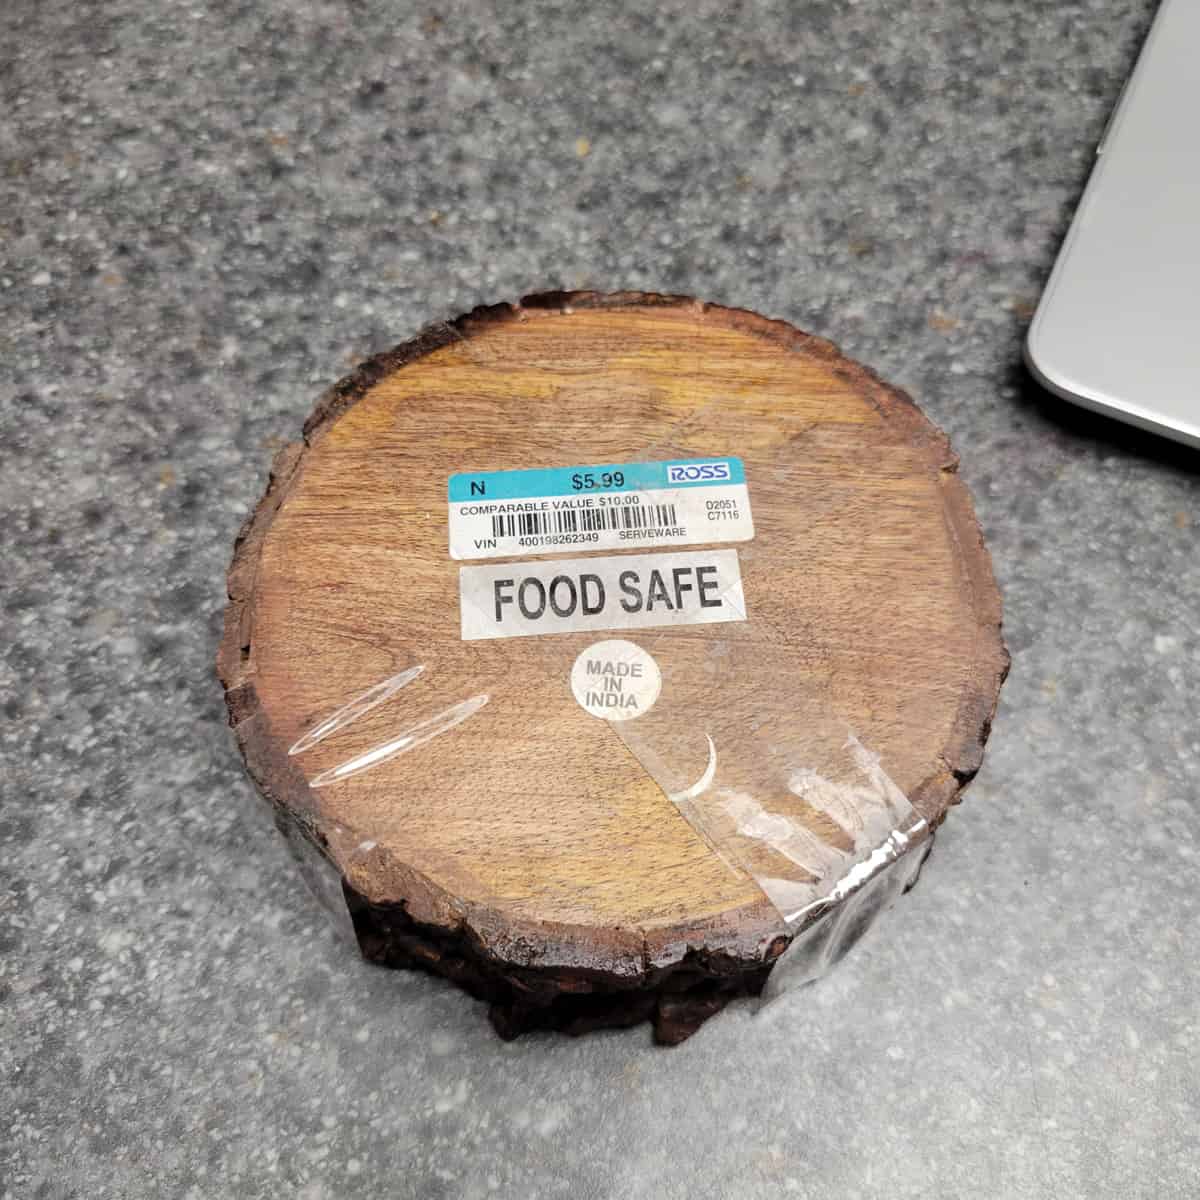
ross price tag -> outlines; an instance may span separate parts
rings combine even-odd
[[[699,545],[745,541],[755,536],[743,463],[735,457],[454,474],[448,484],[450,557],[459,560],[556,554],[625,548]]]

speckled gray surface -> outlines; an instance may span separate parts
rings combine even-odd
[[[1020,337],[1152,8],[1148,2],[667,3],[631,6],[157,3],[8,0],[0,17],[0,502],[3,519],[3,812],[0,885],[0,1197],[561,1196],[608,1198],[1195,1196],[1200,1193],[1200,896],[1198,456],[1066,409],[1030,386],[1019,365]],[[254,799],[226,733],[212,666],[229,544],[263,484],[271,447],[295,435],[317,391],[365,354],[477,303],[556,285],[671,289],[760,310],[828,336],[909,390],[953,437],[994,553],[1014,661],[983,773],[950,820],[921,884],[830,978],[759,1014],[733,1007],[676,1051],[654,1050],[647,1031],[498,1042],[478,1005],[444,983],[366,967],[334,939]]]

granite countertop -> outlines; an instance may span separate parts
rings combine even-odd
[[[0,494],[3,498],[3,791],[0,882],[0,1197],[612,1197],[1194,1197],[1200,1193],[1200,887],[1200,636],[1197,455],[1070,408],[1036,389],[1021,367],[1020,342],[1105,123],[1153,13],[1149,0],[948,4],[944,0],[406,6],[367,0],[204,4],[11,0],[0,15]],[[478,1004],[439,980],[370,968],[340,943],[299,881],[234,752],[212,666],[233,534],[262,489],[272,449],[296,434],[318,391],[364,356],[476,304],[554,287],[677,291],[762,311],[826,336],[910,392],[952,437],[993,551],[1014,661],[982,773],[948,821],[921,883],[828,979],[760,1011],[734,1005],[676,1050],[654,1049],[647,1030],[498,1041]]]

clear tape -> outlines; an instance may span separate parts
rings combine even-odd
[[[839,958],[811,928],[839,926],[829,915],[838,907],[862,909],[866,896],[890,896],[889,885],[905,873],[892,871],[893,865],[929,840],[931,830],[873,752],[804,682],[801,662],[793,672],[780,672],[790,683],[773,693],[769,715],[757,697],[741,707],[712,682],[714,664],[722,675],[735,675],[740,641],[723,626],[721,634],[696,638],[682,655],[669,632],[637,641],[654,655],[663,675],[662,696],[668,707],[632,721],[610,722],[611,727],[691,824],[727,863],[751,876],[794,934],[792,967],[775,974],[813,978]],[[707,760],[696,778],[696,737],[680,736],[681,712],[693,728],[703,731]],[[776,657],[797,654],[789,639],[760,619]],[[737,767],[728,774],[722,770],[722,746],[734,748]],[[743,605],[741,589],[726,592],[721,599]],[[809,964],[802,973],[793,965],[801,958]],[[746,707],[760,716],[747,721]],[[746,630],[752,618],[743,607]]]
[[[687,820],[728,864],[752,876],[792,932],[924,841],[929,832],[926,823],[885,770],[879,756],[866,747],[852,729],[797,683],[789,696],[773,695],[773,715],[755,728],[735,701],[727,704],[722,690],[695,669],[695,642],[681,658],[668,636],[646,645],[664,674],[660,702],[644,717],[609,724]],[[737,646],[706,639],[704,658],[721,662],[737,658]],[[687,713],[688,732],[681,730],[681,713]]]
[[[933,842],[933,833],[923,821],[920,831],[909,837],[896,832],[882,847],[839,881],[826,899],[807,915],[807,920],[773,968],[761,997],[764,1004],[820,978],[847,954],[881,914],[891,907],[898,897],[914,885]]]
[[[349,701],[304,734],[289,750],[289,756],[294,756],[302,753],[354,722],[388,700],[401,689],[418,678],[425,671],[425,665],[419,664],[403,671],[369,688]]]
[[[457,727],[488,703],[489,697],[485,692],[455,704],[444,710],[423,718],[394,737],[367,751],[359,754],[334,767],[321,772],[310,781],[310,787],[317,788],[341,781],[386,762],[400,754],[408,752]]]
[[[341,872],[331,860],[295,822],[290,816],[277,812],[276,823],[295,862],[299,873],[309,890],[329,916],[339,940],[351,946],[357,946],[357,938],[344,895]]]

